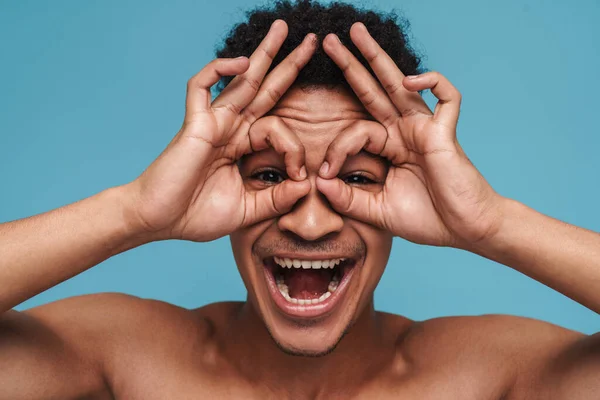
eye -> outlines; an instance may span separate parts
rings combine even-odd
[[[363,174],[359,173],[355,173],[347,175],[341,179],[347,184],[364,185],[377,183],[372,179],[371,179]]]
[[[286,179],[283,174],[276,170],[272,169],[264,169],[253,173],[250,177],[253,179],[261,181],[270,184],[277,184],[281,182]]]

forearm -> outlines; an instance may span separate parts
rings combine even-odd
[[[78,202],[38,215],[24,219],[0,224],[0,313],[8,310],[25,300],[45,290],[82,272],[116,254],[144,243],[145,239],[136,234],[128,222],[122,187],[109,189]]]
[[[477,248],[471,250],[490,259],[506,265],[560,292],[596,312],[600,314],[600,234],[568,224],[544,215],[516,201],[505,199],[503,223],[494,237],[477,245]]]

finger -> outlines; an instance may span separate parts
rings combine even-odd
[[[360,23],[354,23],[350,30],[350,36],[353,42],[368,62],[390,98],[401,114],[405,115],[410,112],[417,111],[430,115],[431,111],[423,99],[418,93],[407,90],[402,83],[405,75],[398,67],[392,58],[387,54],[370,34],[364,24]]]
[[[237,114],[250,103],[258,91],[265,76],[273,60],[287,36],[288,31],[287,24],[282,20],[276,20],[271,26],[269,31],[258,47],[253,53],[250,58],[250,65],[247,71],[241,75],[236,76],[227,86],[215,100],[212,105],[213,108],[224,107]]]
[[[429,89],[438,100],[434,114],[433,119],[449,127],[455,127],[458,121],[460,111],[461,97],[460,93],[450,82],[450,81],[438,72],[428,72],[420,75],[408,76],[404,79],[403,83],[406,88],[414,92]]]
[[[331,179],[324,179],[317,176],[316,183],[317,189],[324,194],[331,205],[337,212],[379,227],[383,227],[383,221],[381,209],[378,205],[380,202],[379,198],[382,194],[369,192],[346,184],[341,180],[337,178]]]
[[[377,155],[381,154],[385,148],[388,136],[386,129],[378,122],[362,120],[354,123],[343,131],[332,141],[328,147],[324,158],[324,162],[319,171],[320,176],[327,179],[336,177],[348,157],[357,154],[363,149],[368,152]]]
[[[295,49],[276,67],[270,72],[264,81],[256,96],[246,108],[244,111],[248,116],[249,121],[253,122],[265,114],[272,108],[295,81],[301,69],[306,65],[313,55],[317,47],[317,38],[315,34],[308,34],[301,44]]]
[[[284,122],[279,118],[274,116],[270,116],[259,119],[251,126],[249,131],[250,151],[259,151],[271,147],[278,153],[283,155],[288,176],[295,180],[302,180],[306,179],[307,175],[305,164],[305,150],[304,146],[296,134],[292,132]]]
[[[249,61],[245,56],[233,59],[216,59],[212,61],[188,81],[186,103],[186,114],[189,115],[200,112],[204,112],[210,109],[210,103],[211,99],[210,88],[219,81],[221,77],[242,74],[249,68]]]
[[[303,197],[309,193],[311,186],[309,180],[298,181],[286,180],[281,183],[263,190],[248,192],[245,195],[246,217],[243,223],[244,227],[254,224],[263,220],[275,217],[291,210],[294,205]]]
[[[396,120],[399,114],[398,111],[379,84],[369,72],[341,42],[337,36],[333,34],[329,34],[323,41],[323,49],[342,71],[347,81],[359,99],[372,116],[387,127]]]

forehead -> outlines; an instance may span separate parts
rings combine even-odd
[[[297,134],[301,141],[307,145],[321,145],[325,142],[330,142],[344,129],[358,120],[372,119],[364,107],[352,92],[343,87],[328,88],[322,87],[313,87],[307,88],[291,87],[269,113],[283,119],[293,132]]]

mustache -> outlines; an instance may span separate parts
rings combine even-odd
[[[318,241],[307,241],[292,239],[277,238],[266,242],[256,241],[253,247],[253,253],[263,255],[272,255],[280,252],[299,253],[332,253],[357,256],[364,254],[366,250],[366,246],[364,242],[360,241],[353,242],[328,240]]]

